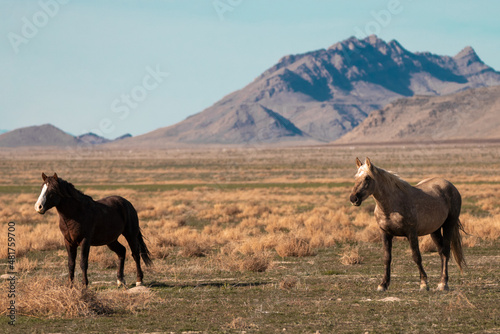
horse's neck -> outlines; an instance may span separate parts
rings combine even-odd
[[[387,212],[391,212],[400,209],[400,205],[402,201],[407,195],[403,189],[392,182],[386,182],[386,178],[382,180],[377,180],[377,186],[373,195],[377,205],[382,211]],[[382,170],[380,171],[384,178],[388,176],[382,174],[383,173],[389,173],[386,171]]]
[[[81,214],[85,212],[84,207],[86,200],[84,199],[78,199],[71,197],[67,197],[61,199],[60,203],[56,207],[56,208],[60,216],[65,220],[78,220]]]

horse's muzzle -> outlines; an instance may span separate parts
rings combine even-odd
[[[351,194],[350,199],[351,204],[354,206],[360,206],[362,202],[362,199],[355,194]]]
[[[44,214],[46,211],[44,207],[40,205],[37,208],[36,204],[35,207],[36,212],[38,212],[40,214]]]

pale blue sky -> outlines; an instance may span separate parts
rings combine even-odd
[[[113,138],[128,132],[137,135],[179,122],[188,116],[201,111],[229,93],[243,87],[285,55],[305,52],[327,47],[351,36],[364,37],[373,32],[386,41],[395,39],[411,51],[427,51],[443,55],[454,55],[467,45],[472,46],[485,63],[500,71],[500,1],[482,1],[368,0],[364,1],[258,0],[112,0],[42,0],[36,1],[0,0],[0,129],[14,129],[19,127],[49,123],[75,135],[91,131]]]

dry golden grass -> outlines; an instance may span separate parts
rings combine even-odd
[[[369,199],[359,208],[351,206],[348,199],[355,171],[354,157],[370,156],[377,165],[397,172],[412,184],[428,176],[442,176],[456,184],[463,197],[461,220],[467,234],[463,234],[463,247],[489,247],[500,238],[500,163],[496,151],[490,152],[488,148],[460,149],[453,147],[439,147],[429,156],[428,149],[414,150],[387,148],[260,149],[254,156],[247,150],[218,150],[183,152],[107,152],[100,155],[90,152],[77,160],[55,153],[51,160],[38,153],[25,157],[0,155],[0,169],[4,176],[0,182],[0,213],[4,219],[0,224],[0,244],[7,244],[7,221],[16,221],[16,268],[20,275],[18,283],[18,313],[35,317],[54,318],[93,317],[104,314],[145,312],[137,319],[156,314],[156,323],[164,322],[164,313],[181,319],[174,329],[195,328],[188,313],[195,308],[201,322],[205,311],[225,307],[229,315],[208,330],[263,331],[269,327],[258,328],[272,317],[257,311],[263,305],[277,322],[293,323],[295,319],[286,318],[289,310],[304,317],[314,316],[320,321],[318,314],[334,314],[331,309],[350,307],[345,303],[336,305],[322,296],[328,293],[344,301],[358,300],[361,292],[372,298],[361,282],[371,282],[379,273],[372,269],[373,262],[381,263],[381,233],[373,215],[374,201]],[[153,284],[158,295],[150,292],[131,294],[115,287],[117,256],[105,247],[91,247],[89,271],[90,287],[86,290],[66,286],[67,259],[55,209],[41,216],[32,209],[39,193],[40,171],[55,172],[95,199],[117,194],[129,199],[138,211],[141,226],[154,260],[154,266],[145,269],[145,284]],[[459,290],[477,286],[475,291],[488,292],[498,286],[488,266],[480,276],[481,284],[467,282],[459,285],[462,278],[455,275],[453,289],[458,293],[439,296],[437,305],[430,304],[426,297],[413,297],[435,310],[442,305],[442,301],[451,296],[450,309],[470,307],[465,295],[459,294]],[[120,240],[128,248],[125,272],[127,282],[134,282],[135,268],[127,242]],[[491,261],[495,256],[483,257],[480,249],[465,251],[467,260],[474,253],[475,263]],[[421,240],[422,252],[433,251],[434,243],[427,237]],[[439,263],[439,256],[424,254],[427,261]],[[415,269],[409,256],[403,261],[406,268]],[[388,319],[387,327],[402,317],[398,314]],[[402,275],[400,264],[394,268],[396,279]],[[8,299],[2,298],[0,306],[5,311]],[[1,248],[0,258],[7,258],[6,248]],[[230,282],[250,284],[233,288]],[[6,285],[2,284],[0,294],[6,295]],[[212,323],[211,312],[203,324]],[[349,320],[353,325],[359,320],[357,315]],[[309,332],[311,328],[302,327],[298,332]],[[77,282],[81,274],[77,263]],[[362,314],[374,314],[369,308]],[[380,316],[371,322],[377,326]],[[143,330],[152,331],[160,326],[151,327]],[[452,327],[451,331],[459,331],[462,327]],[[407,327],[393,327],[396,332]]]
[[[89,254],[89,263],[94,264],[98,264],[101,268],[105,269],[118,268],[118,258],[116,254],[111,251],[105,246],[101,246],[99,247],[91,247]]]
[[[420,238],[419,239],[419,245],[420,251],[424,253],[437,252],[438,250],[436,245],[430,236],[425,236]]]
[[[269,254],[255,254],[247,256],[241,260],[239,267],[241,271],[261,272],[265,272],[269,268],[271,264],[271,258]]]
[[[363,257],[359,254],[359,247],[352,247],[348,246],[344,251],[341,257],[340,258],[340,263],[344,265],[351,265],[360,264],[364,261]]]
[[[500,236],[500,214],[497,214],[485,217],[475,217],[469,214],[466,214],[461,217],[461,219],[464,229],[470,236],[485,240],[497,240]]]
[[[258,330],[258,326],[256,324],[252,323],[245,319],[241,317],[237,317],[231,321],[227,326],[230,329],[243,331],[244,330]]]
[[[290,290],[296,287],[299,281],[298,281],[297,277],[291,276],[287,276],[280,280],[279,284],[279,288],[285,290]]]
[[[30,272],[34,270],[34,269],[38,267],[38,260],[31,260],[25,257],[21,257],[20,259],[16,260],[15,264],[15,268],[16,268],[18,272],[22,272],[22,273],[26,272]]]
[[[62,317],[66,318],[83,317],[123,312],[134,313],[147,307],[147,305],[156,299],[155,294],[149,290],[138,294],[128,294],[126,290],[111,290],[98,292],[90,288],[85,289],[81,286],[70,287],[66,284],[49,276],[24,276],[17,279],[16,291],[17,309],[19,314],[34,316],[42,316],[48,318],[57,318]],[[0,299],[0,306],[2,310],[6,310],[10,301],[6,298]],[[0,288],[2,294],[7,296],[7,284],[2,284]]]
[[[310,244],[309,240],[293,236],[283,236],[275,248],[277,254],[281,257],[299,257],[312,256],[316,254],[312,248]]]
[[[17,223],[15,228],[16,242],[16,255],[19,257],[30,251],[53,250],[64,247],[62,236],[57,223],[51,223],[27,224],[21,224]],[[0,238],[0,244],[7,245],[8,232],[7,234],[8,226],[6,222],[0,224],[1,231]],[[2,247],[0,254],[0,258],[7,258],[7,247]],[[11,220],[16,222],[20,221],[15,218]]]
[[[32,208],[40,190],[40,171],[51,172],[54,165],[57,173],[95,199],[117,194],[129,199],[137,209],[142,229],[155,262],[153,267],[145,269],[145,282],[166,282],[210,276],[272,274],[274,270],[282,270],[277,257],[313,257],[325,248],[339,248],[338,262],[346,266],[362,264],[351,269],[362,268],[365,243],[381,243],[381,232],[373,216],[374,203],[370,199],[360,208],[353,208],[347,200],[355,168],[351,149],[326,148],[320,150],[300,149],[290,150],[261,150],[256,157],[248,156],[248,151],[237,150],[201,152],[156,152],[153,158],[146,152],[136,152],[134,158],[112,152],[104,156],[94,156],[90,152],[84,164],[61,155],[57,163],[46,164],[40,155],[23,159],[12,157],[0,161],[0,168],[5,176],[0,182],[0,186],[14,186],[13,190],[0,193],[0,215],[5,218],[0,225],[0,244],[7,244],[7,221],[16,221],[16,268],[22,275],[18,282],[18,313],[37,317],[66,318],[139,312],[163,300],[149,291],[132,295],[121,289],[68,288],[64,278],[55,279],[66,272],[66,256],[55,210],[39,216]],[[416,153],[409,159],[404,150],[395,156],[391,150],[372,150],[354,153],[361,157],[368,155],[381,167],[398,171],[401,176],[414,183],[428,176],[440,175],[457,184],[464,200],[461,220],[468,235],[463,235],[463,247],[474,247],[500,238],[500,163],[489,165],[491,157],[480,152],[471,158],[470,152],[447,148],[437,148],[430,158],[425,150]],[[91,282],[114,279],[118,259],[107,247],[91,247],[89,277]],[[274,287],[291,293],[305,288],[295,273],[287,273],[276,278]],[[234,316],[224,322],[229,330],[258,330],[257,324],[245,317]],[[125,272],[128,280],[135,275],[135,267],[128,248]],[[425,236],[420,243],[422,252],[434,252],[435,247],[431,239]],[[192,187],[153,188],[170,183],[199,185]],[[443,157],[455,163],[442,170]],[[39,251],[46,251],[53,257],[39,258]],[[0,307],[6,310],[8,299],[1,299]],[[237,183],[243,186],[226,187],[226,182]],[[15,190],[25,185],[37,190]],[[4,247],[0,252],[0,258],[5,258],[7,253]],[[467,305],[458,295],[456,304]],[[460,162],[467,163],[467,171],[460,167]],[[301,261],[317,260],[307,258]]]
[[[207,256],[224,247],[237,254],[250,255],[273,251],[279,256],[313,256],[319,249],[347,242],[380,242],[380,230],[373,216],[373,206],[368,201],[363,208],[352,208],[344,198],[349,191],[349,187],[338,187],[339,195],[330,195],[330,190],[325,187],[306,188],[303,192],[293,188],[267,188],[226,190],[200,187],[189,191],[176,190],[157,192],[126,189],[114,191],[90,190],[85,192],[97,199],[117,192],[132,199],[139,214],[143,230],[154,258],[164,259],[170,256],[193,257]],[[63,242],[54,210],[42,216],[35,213],[30,202],[37,196],[1,194],[2,200],[12,203],[8,219],[16,222],[16,234],[20,236],[16,241],[16,250],[18,258],[31,251],[63,249]],[[472,247],[482,240],[497,240],[500,236],[499,187],[492,185],[467,185],[460,187],[465,199],[475,198],[474,206],[483,213],[479,217],[467,211],[460,217],[468,235],[464,235],[464,246]],[[105,248],[92,247],[90,261],[104,268],[115,268],[117,263],[116,255]],[[436,251],[430,237],[421,240],[422,252]],[[7,243],[7,233],[1,232],[0,243]],[[0,224],[2,231],[7,231],[7,222]],[[0,254],[0,258],[5,258],[7,254],[5,247]],[[15,204],[20,206],[20,211],[14,211]]]
[[[185,257],[202,257],[206,256],[209,250],[208,248],[194,240],[187,240],[183,242],[183,244],[181,250],[179,251],[179,255]]]

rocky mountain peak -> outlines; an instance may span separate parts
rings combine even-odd
[[[338,42],[329,47],[328,50],[337,51],[342,51],[353,50],[357,47],[361,46],[362,44],[360,40],[353,36],[343,41],[339,42]]]
[[[385,41],[377,37],[377,36],[373,34],[363,39],[363,43],[364,42],[380,50],[386,49],[388,45],[387,44]]]
[[[477,87],[500,85],[500,74],[481,62],[471,47],[466,48],[455,57],[435,55],[429,52],[411,53],[395,40],[387,42],[374,35],[361,39],[352,37],[334,44],[328,48],[284,56],[274,65],[245,87],[228,95],[212,106],[180,123],[136,139],[144,141],[174,141],[182,143],[235,143],[276,142],[290,139],[305,140],[332,141],[355,128],[374,110],[380,109],[395,100],[416,95],[445,95]]]
[[[470,62],[479,62],[483,63],[475,51],[471,46],[466,46],[465,48],[461,50],[458,54],[453,57],[456,60],[467,60]]]
[[[388,44],[388,45],[394,53],[401,54],[409,52],[399,43],[399,42],[395,40],[391,40]]]
[[[453,94],[473,88],[500,85],[500,74],[482,62],[471,47],[467,47],[454,57],[437,55],[429,52],[417,53],[410,52],[394,39],[388,42],[372,35],[360,40],[353,36],[328,48],[285,56],[245,87],[226,96],[213,105],[177,124],[162,128],[141,136],[126,139],[114,144],[121,145],[137,144],[142,145],[211,144],[245,144],[289,142],[333,141],[354,129],[374,111],[381,109],[396,100],[417,95],[436,96]]]

